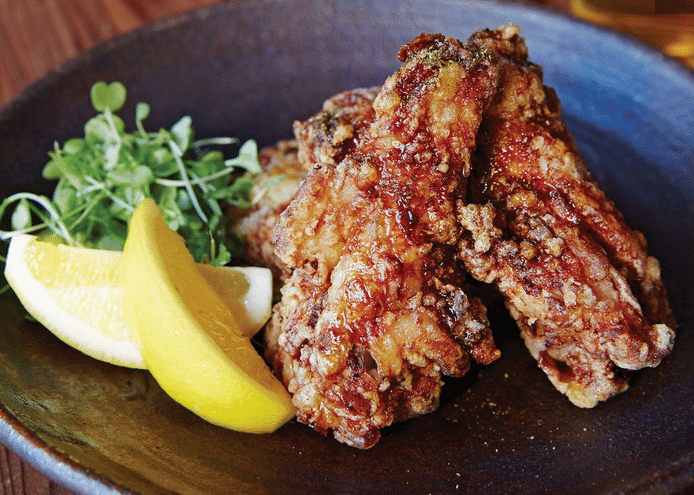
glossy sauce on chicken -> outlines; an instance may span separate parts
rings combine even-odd
[[[648,255],[644,235],[629,228],[620,213],[592,180],[561,117],[561,106],[555,92],[543,85],[541,68],[528,61],[526,47],[515,25],[496,31],[478,31],[469,42],[487,49],[499,59],[501,77],[497,93],[481,125],[471,181],[470,205],[459,205],[459,219],[465,230],[460,242],[460,256],[471,276],[499,287],[529,349],[557,389],[578,406],[590,407],[628,388],[628,377],[624,371],[657,365],[673,348],[674,320],[668,306],[657,260]]]
[[[263,261],[282,269],[282,298],[265,333],[266,357],[292,394],[298,420],[353,446],[368,449],[378,441],[382,427],[431,411],[437,407],[444,376],[464,376],[473,360],[486,365],[498,358],[485,308],[465,281],[468,275],[495,288],[503,298],[527,346],[554,386],[578,406],[590,407],[628,388],[628,371],[657,365],[673,348],[675,321],[668,305],[657,260],[648,254],[644,235],[627,227],[621,214],[592,180],[562,119],[557,93],[543,84],[541,68],[528,60],[527,49],[516,25],[492,30],[479,30],[465,43],[440,35],[421,35],[402,47],[398,55],[403,64],[382,86],[346,91],[327,100],[318,114],[294,125],[296,141],[266,151],[269,175],[274,170],[292,171],[294,196],[283,195],[241,222],[252,252],[273,253]]]

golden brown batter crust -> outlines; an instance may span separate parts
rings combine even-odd
[[[479,31],[468,42],[486,48],[500,57],[500,90],[485,115],[480,131],[471,189],[470,205],[459,204],[459,220],[466,230],[460,242],[460,255],[472,277],[496,285],[501,291],[527,345],[553,384],[578,406],[591,407],[627,388],[627,378],[622,371],[657,365],[672,349],[674,320],[667,303],[657,260],[648,256],[643,235],[628,228],[622,216],[589,176],[561,117],[561,107],[554,91],[542,85],[541,69],[527,60],[527,49],[515,26],[496,31]]]
[[[578,406],[590,407],[628,388],[628,371],[657,365],[673,346],[675,322],[667,302],[657,260],[648,255],[644,235],[629,228],[618,211],[591,178],[562,119],[560,103],[554,91],[543,85],[541,68],[528,60],[527,48],[516,26],[505,26],[495,31],[479,30],[465,43],[439,35],[421,35],[399,50],[403,66],[380,87],[343,92],[327,100],[318,114],[294,125],[296,139],[262,151],[266,177],[285,172],[292,179],[242,221],[251,255],[265,264],[281,268],[283,276],[282,298],[265,333],[266,356],[293,396],[299,420],[350,445],[366,449],[378,442],[381,427],[434,410],[438,404],[443,375],[460,376],[468,371],[471,359],[486,364],[498,358],[483,304],[466,289],[465,274],[499,288],[529,350],[556,388]],[[273,229],[274,253],[269,246]]]

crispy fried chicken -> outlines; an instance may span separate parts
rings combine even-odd
[[[628,371],[657,365],[673,346],[675,322],[668,305],[657,259],[648,255],[644,235],[631,229],[590,176],[561,117],[561,106],[555,92],[543,85],[541,68],[528,61],[527,49],[515,25],[478,31],[465,44],[441,35],[422,35],[400,49],[401,68],[380,87],[346,91],[327,100],[318,114],[293,126],[296,138],[261,151],[264,172],[256,190],[283,174],[281,187],[274,186],[234,229],[245,238],[251,262],[273,267],[283,276],[282,298],[265,333],[266,357],[292,394],[299,420],[352,446],[368,449],[378,441],[382,427],[436,409],[444,376],[462,376],[474,360],[485,365],[500,356],[492,340],[484,306],[465,283],[466,273],[498,288],[531,353],[555,387],[579,407],[590,407],[628,388]]]
[[[343,92],[333,96],[324,102],[321,111],[304,122],[298,121],[294,123],[294,133],[298,142],[299,152],[299,160],[307,170],[319,164],[335,166],[349,153],[354,151],[368,131],[370,123],[374,120],[375,114],[373,103],[381,88],[376,86],[369,88],[360,88]]]
[[[645,236],[628,228],[619,212],[591,178],[561,117],[561,106],[554,91],[543,86],[541,69],[527,60],[527,49],[515,26],[496,31],[481,31],[473,35],[468,43],[489,50],[500,59],[500,89],[487,111],[480,130],[468,205],[459,203],[458,217],[465,230],[459,245],[459,254],[471,276],[498,286],[529,350],[553,384],[577,406],[590,407],[626,389],[629,381],[624,371],[657,365],[672,349],[675,323],[666,299],[657,260],[647,255]]]
[[[497,64],[487,51],[438,35],[422,35],[403,47],[398,54],[404,65],[387,80],[372,105],[373,89],[345,95],[314,118],[295,127],[303,160],[313,167],[274,229],[276,254],[292,271],[282,290],[282,297],[266,335],[267,356],[293,396],[298,418],[324,434],[331,430],[338,440],[363,449],[373,446],[380,438],[380,429],[392,423],[434,410],[438,404],[443,375],[460,376],[467,372],[473,359],[486,364],[500,356],[492,341],[484,306],[464,291],[465,276],[454,247],[460,232],[454,205],[464,196],[478,125],[497,84]]]

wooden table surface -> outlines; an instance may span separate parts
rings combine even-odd
[[[84,51],[110,38],[160,19],[195,8],[221,2],[219,0],[0,0],[0,108],[7,103],[28,85],[41,77],[54,67],[78,55]],[[71,495],[69,491],[45,477],[28,463],[0,444],[0,495]],[[563,11],[569,11],[569,0],[535,0],[534,4],[541,3]],[[532,4],[534,0],[523,0]],[[694,65],[694,57],[689,61]]]

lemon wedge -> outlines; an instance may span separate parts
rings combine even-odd
[[[136,368],[144,368],[145,364],[137,347],[132,340],[121,307],[118,273],[121,255],[117,252],[78,248],[38,241],[34,236],[24,234],[11,237],[5,264],[5,277],[28,313],[60,339],[91,357],[117,365]]]
[[[121,263],[121,281],[123,310],[147,367],[162,388],[175,400],[209,422],[235,430],[254,433],[268,433],[276,430],[295,414],[289,394],[253,347],[248,336],[244,336],[233,313],[201,275],[181,237],[168,227],[154,201],[145,200],[138,205],[132,217]]]
[[[145,363],[137,346],[133,341],[122,310],[119,272],[122,252],[81,248],[39,241],[34,236],[23,234],[11,237],[5,265],[6,279],[28,312],[52,333],[69,345],[94,358],[116,365],[134,368],[146,368]],[[252,336],[260,330],[270,317],[272,305],[272,275],[269,269],[254,267],[217,267],[197,263],[197,268],[235,316],[243,335]]]
[[[244,336],[252,337],[266,324],[272,312],[273,276],[268,268],[256,267],[226,266],[218,267],[207,264],[196,264],[197,268],[203,277],[234,315],[236,322]]]

